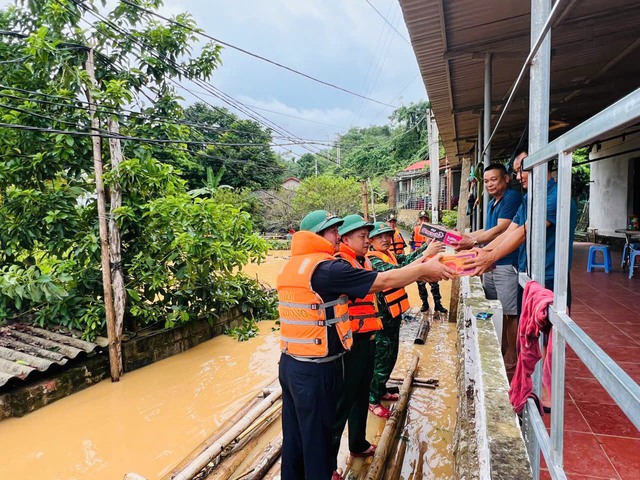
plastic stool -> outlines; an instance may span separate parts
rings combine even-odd
[[[604,245],[592,245],[589,249],[588,261],[587,266],[587,272],[591,272],[593,268],[604,268],[605,272],[609,274],[612,269],[612,263],[610,251],[608,246]],[[601,263],[596,262],[596,254],[599,250],[603,255],[603,262]]]
[[[640,257],[640,250],[637,250],[632,248],[630,249],[629,268],[629,278],[630,280],[633,276],[634,270],[636,257]]]
[[[624,245],[622,257],[621,268],[624,268],[625,263],[625,259],[627,259],[627,253],[630,249],[633,250],[640,250],[640,243],[633,243],[629,244],[625,243]]]

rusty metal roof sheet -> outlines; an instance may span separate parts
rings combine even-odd
[[[71,359],[93,352],[97,348],[97,344],[79,339],[72,336],[71,332],[63,334],[24,324],[14,324],[0,327],[0,388],[12,380],[24,380],[34,372],[44,372],[54,365],[64,365]]]
[[[471,151],[477,138],[479,121],[483,104],[484,54],[493,54],[492,84],[493,125],[528,53],[530,41],[530,2],[518,0],[487,0],[480,2],[473,0],[399,0],[414,50],[446,151],[452,163],[456,163],[456,158]],[[640,86],[640,35],[636,20],[640,17],[640,2],[633,0],[592,0],[587,2],[569,2],[571,6],[551,31],[552,52],[551,75],[550,119],[556,126],[550,133],[550,140],[563,133]],[[528,82],[523,82],[492,143],[492,154],[508,156],[526,127],[528,119]]]

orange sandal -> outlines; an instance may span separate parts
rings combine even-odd
[[[370,411],[375,415],[380,417],[386,419],[390,418],[391,412],[388,408],[385,407],[380,404],[369,404],[369,411]]]
[[[388,401],[398,401],[399,397],[399,394],[395,393],[390,393],[388,392],[383,395],[382,394],[381,400]]]

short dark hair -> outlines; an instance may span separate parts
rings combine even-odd
[[[502,175],[505,176],[507,175],[507,171],[506,166],[500,163],[492,163],[484,169],[484,173],[493,170],[499,170]]]

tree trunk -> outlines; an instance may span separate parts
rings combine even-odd
[[[93,152],[93,157],[95,173],[97,205],[101,252],[101,261],[104,299],[107,329],[111,380],[114,382],[118,382],[123,371],[122,362],[121,347],[116,334],[115,315],[111,281],[109,243],[106,217],[105,196],[104,187],[102,178],[103,170],[101,151],[101,141],[99,129],[99,121],[96,115],[96,106],[92,99],[91,88],[86,88],[86,94],[88,101],[91,120]],[[86,70],[94,89],[97,85],[94,66],[93,48],[89,48],[86,64]]]
[[[416,372],[419,360],[418,355],[415,355],[411,365],[406,375],[400,391],[399,398],[393,411],[390,417],[387,421],[372,462],[365,477],[365,480],[378,480],[382,475],[388,454],[397,429],[406,410],[408,403],[412,382]]]
[[[456,277],[452,279],[451,286],[451,290],[448,319],[449,323],[457,323],[458,317],[458,309],[460,301],[460,293],[461,281],[460,277]]]
[[[119,184],[116,183],[111,186],[110,191],[111,195],[110,202],[109,229],[110,255],[112,283],[114,303],[115,323],[115,332],[117,344],[121,344],[126,303],[126,294],[122,262],[121,249],[121,237],[119,228],[114,218],[114,211],[122,206],[122,193]],[[123,159],[120,138],[109,138],[109,142],[111,158],[111,166],[112,172],[116,172]],[[117,119],[110,117],[108,121],[108,129],[111,134],[115,135],[119,135],[119,125]]]

